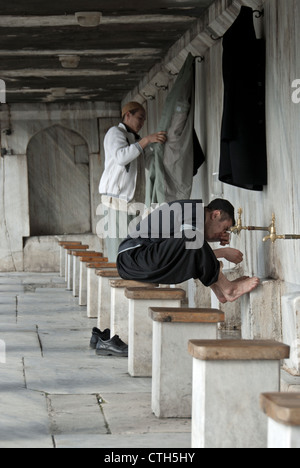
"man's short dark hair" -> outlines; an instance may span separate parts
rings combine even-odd
[[[222,216],[223,220],[228,219],[232,220],[233,225],[235,225],[235,210],[233,206],[229,201],[222,199],[216,199],[211,202],[206,208],[209,212],[217,211],[221,211]]]

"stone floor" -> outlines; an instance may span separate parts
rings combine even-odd
[[[86,309],[78,306],[78,302],[65,288],[65,283],[56,274],[1,274],[0,275],[0,448],[189,448],[191,443],[191,420],[158,420],[151,412],[151,379],[132,379],[127,372],[127,359],[98,357],[89,347],[91,332],[97,321],[86,318]]]

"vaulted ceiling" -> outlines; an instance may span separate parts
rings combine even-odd
[[[6,99],[7,103],[17,103],[91,101],[120,101],[132,90],[152,67],[163,59],[169,49],[193,24],[214,0],[25,0],[0,0],[0,79],[5,81],[7,90]],[[75,15],[79,12],[101,12],[99,25],[82,26],[83,15]],[[100,18],[92,18],[97,23]]]

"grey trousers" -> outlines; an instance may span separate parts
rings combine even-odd
[[[107,208],[108,214],[107,218],[108,220],[108,234],[105,240],[105,244],[108,257],[109,261],[115,263],[117,258],[119,246],[123,240],[127,238],[128,234],[128,227],[130,223],[134,218],[134,216],[130,215],[126,212],[116,210],[112,208]]]

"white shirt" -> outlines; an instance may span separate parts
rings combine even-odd
[[[99,190],[100,194],[130,202],[134,199],[136,189],[138,174],[144,178],[138,183],[144,186],[145,169],[144,156],[144,151],[137,141],[135,135],[127,130],[125,125],[121,123],[119,126],[113,127],[109,130],[104,139],[105,161],[105,169],[100,182]],[[137,166],[139,162],[140,167]]]

